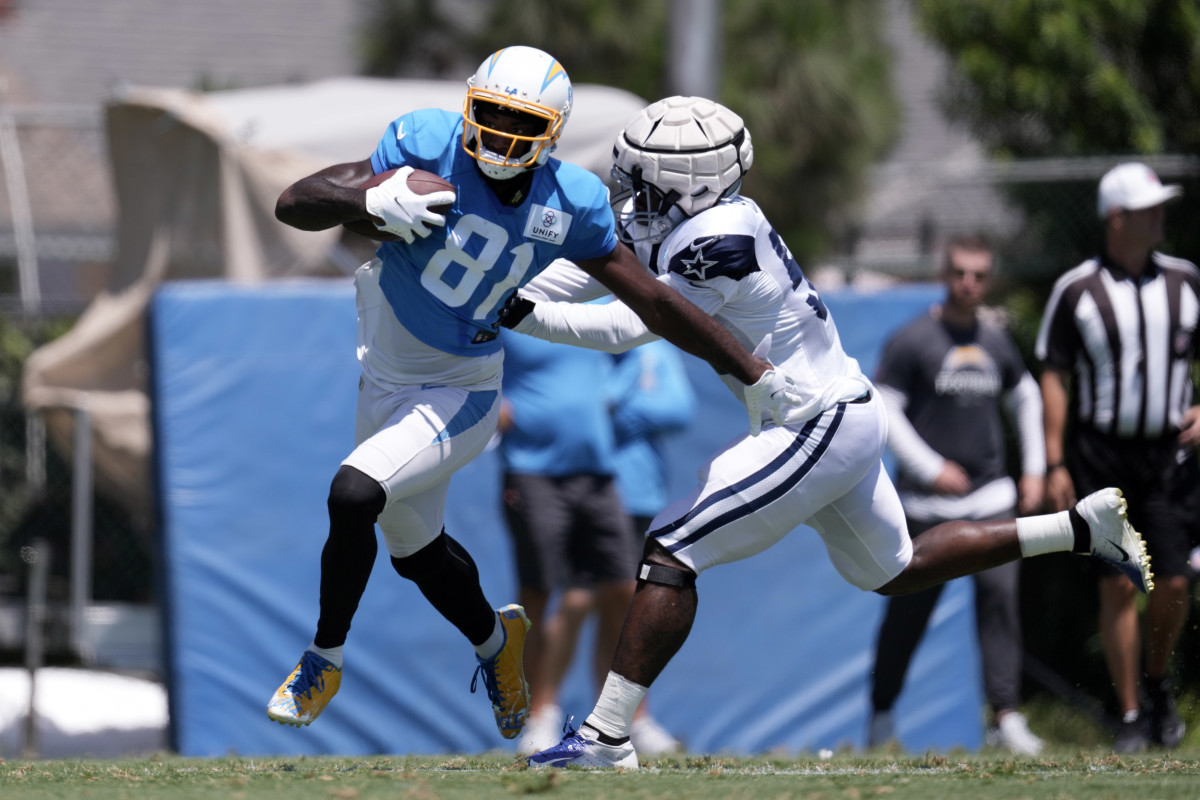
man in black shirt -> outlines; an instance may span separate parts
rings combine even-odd
[[[1047,463],[1047,499],[1053,509],[1069,508],[1079,497],[1101,486],[1119,486],[1129,499],[1130,519],[1144,535],[1156,578],[1145,608],[1146,645],[1143,659],[1134,587],[1124,576],[1105,570],[1100,579],[1100,631],[1123,722],[1113,747],[1118,752],[1138,752],[1151,741],[1166,747],[1178,746],[1184,731],[1168,682],[1170,657],[1187,616],[1189,596],[1187,557],[1200,515],[1200,470],[1195,449],[1200,442],[1200,406],[1194,405],[1190,370],[1200,351],[1197,326],[1200,315],[1200,273],[1194,264],[1152,250],[1163,241],[1165,203],[1181,194],[1180,186],[1164,186],[1145,164],[1126,163],[1111,170],[1099,181],[1098,212],[1105,225],[1105,251],[1060,276],[1049,299],[1035,349],[1044,363],[1042,386]],[[1139,665],[1149,706],[1142,710],[1138,695]],[[1070,449],[1063,445],[1069,410],[1074,424]]]
[[[914,538],[943,521],[955,519],[990,520],[1035,513],[1042,505],[1045,467],[1041,403],[1037,384],[1024,365],[1016,345],[995,311],[981,307],[991,280],[994,257],[990,244],[980,236],[959,236],[947,242],[941,275],[947,289],[945,300],[895,332],[883,351],[875,381],[888,412],[888,446],[898,463],[897,486],[910,533]],[[986,699],[994,715],[987,742],[1022,755],[1038,755],[1044,744],[1029,729],[1019,709],[1022,647],[1018,596],[1020,561],[1016,561],[974,574],[976,618]],[[901,690],[910,662],[944,586],[940,585],[914,594],[889,597],[877,640],[871,696],[873,711],[867,745],[878,746],[895,737],[891,710]],[[1011,411],[1021,446],[1022,475],[1018,485],[1006,471],[1002,411]]]

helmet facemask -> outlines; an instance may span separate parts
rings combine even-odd
[[[527,168],[539,166],[548,158],[561,132],[562,118],[547,109],[517,106],[483,92],[468,91],[464,113],[464,147],[477,161],[484,174],[497,179],[511,178]],[[493,120],[490,126],[480,120],[480,116]],[[497,149],[487,148],[485,136]]]
[[[681,194],[675,189],[664,191],[659,187],[646,181],[642,166],[636,164],[627,172],[614,164],[611,171],[612,180],[619,187],[611,202],[616,219],[618,237],[628,244],[644,241],[655,243],[662,240],[679,221],[686,216],[675,206]],[[672,220],[672,208],[677,212]]]

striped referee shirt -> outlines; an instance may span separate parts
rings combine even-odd
[[[1074,373],[1073,399],[1077,421],[1105,434],[1120,438],[1155,439],[1177,433],[1183,414],[1191,404],[1193,393],[1189,363],[1200,354],[1197,325],[1200,314],[1200,270],[1189,261],[1153,252],[1142,276],[1133,277],[1104,257],[1088,260],[1059,277],[1046,307],[1036,342],[1036,356],[1048,366]]]

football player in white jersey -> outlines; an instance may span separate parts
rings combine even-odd
[[[906,593],[1016,559],[1056,551],[1086,552],[1120,565],[1144,592],[1153,586],[1144,544],[1125,518],[1125,498],[1115,489],[1102,490],[1057,514],[1002,521],[946,523],[910,540],[899,498],[881,462],[886,440],[886,413],[877,393],[842,347],[831,314],[759,207],[737,192],[754,156],[750,136],[738,115],[711,100],[673,96],[649,106],[628,123],[615,143],[613,177],[625,189],[614,197],[619,232],[661,282],[675,289],[717,320],[742,344],[787,371],[800,398],[781,422],[760,417],[761,436],[738,436],[700,468],[700,485],[658,514],[651,526],[634,596],[601,697],[584,723],[555,746],[529,757],[530,766],[638,767],[637,756],[628,738],[633,713],[645,692],[687,638],[697,607],[696,577],[707,568],[760,553],[802,523],[818,531],[838,572],[854,586],[886,595]],[[503,324],[543,338],[612,351],[623,350],[656,337],[624,304],[570,305],[553,301],[591,296],[600,289],[582,273],[561,262],[523,289]],[[721,376],[741,396],[740,382]]]
[[[510,46],[488,57],[469,80],[462,114],[422,108],[391,123],[370,158],[331,166],[296,182],[280,195],[276,212],[281,221],[304,230],[321,230],[349,222],[368,221],[391,238],[356,276],[361,366],[355,447],[334,476],[328,498],[330,532],[321,555],[320,614],[314,640],[268,704],[268,717],[285,724],[307,725],[317,717],[340,687],[343,645],[378,552],[374,526],[378,522],[396,573],[415,582],[429,602],[471,642],[477,653],[476,681],[481,675],[501,734],[510,739],[520,735],[530,702],[523,671],[523,645],[528,621],[520,605],[494,610],[481,589],[477,567],[468,552],[442,529],[449,477],[483,450],[495,430],[500,404],[502,353],[497,335],[500,313],[516,290],[558,258],[569,258],[623,299],[660,334],[733,375],[756,402],[779,418],[792,400],[785,373],[743,348],[725,329],[664,284],[654,281],[616,236],[606,188],[595,174],[550,157],[572,107],[572,85],[560,62],[538,49]],[[406,185],[413,168],[433,171],[456,188],[419,196]],[[358,188],[372,176],[396,168],[397,174],[366,190]],[[444,215],[432,209],[453,204]]]

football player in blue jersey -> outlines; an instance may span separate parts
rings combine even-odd
[[[911,540],[897,493],[881,463],[887,435],[886,412],[873,386],[843,349],[832,315],[761,209],[738,191],[754,157],[750,135],[735,112],[704,98],[672,97],[648,106],[628,123],[615,142],[613,176],[624,189],[614,197],[620,234],[656,275],[724,325],[741,343],[788,371],[798,402],[787,409],[782,423],[762,418],[761,436],[738,436],[699,468],[700,484],[668,506],[652,521],[634,595],[600,699],[581,727],[553,747],[529,757],[530,766],[639,767],[629,736],[634,712],[648,688],[686,640],[697,611],[696,578],[706,569],[761,553],[801,524],[818,531],[839,574],[856,587],[886,595],[907,593],[1023,557],[1058,551],[1089,553],[1119,565],[1144,592],[1152,587],[1144,544],[1125,518],[1125,500],[1117,489],[1102,489],[1057,514],[987,522],[946,522]],[[523,290],[504,324],[542,338],[617,352],[657,337],[623,302],[582,305],[552,301],[577,298],[581,283],[568,266],[555,265]],[[738,397],[746,400],[742,383],[723,376]]]
[[[320,610],[314,640],[268,704],[269,717],[284,724],[307,725],[319,715],[340,686],[343,646],[377,554],[374,525],[379,524],[396,573],[415,582],[428,601],[469,640],[477,653],[476,682],[481,675],[502,736],[512,739],[522,731],[530,704],[521,655],[529,620],[517,604],[494,610],[482,592],[477,568],[468,552],[442,529],[449,477],[482,451],[494,432],[500,407],[502,352],[497,335],[501,313],[516,290],[558,258],[569,259],[645,318],[647,326],[742,383],[755,408],[751,426],[761,421],[760,409],[780,420],[792,398],[786,374],[744,349],[721,325],[650,275],[616,235],[606,188],[598,176],[550,157],[572,108],[572,84],[559,61],[530,47],[510,47],[490,55],[469,80],[462,114],[427,108],[402,115],[389,126],[369,159],[331,166],[296,182],[280,195],[275,213],[282,222],[304,230],[323,230],[346,222],[368,221],[390,238],[356,275],[361,368],[355,447],[334,476],[328,496],[330,531],[321,555]],[[406,183],[413,169],[428,170],[448,180],[456,190],[417,195]],[[371,176],[395,169],[395,175],[364,191],[361,187]],[[433,210],[452,203],[444,215]]]

